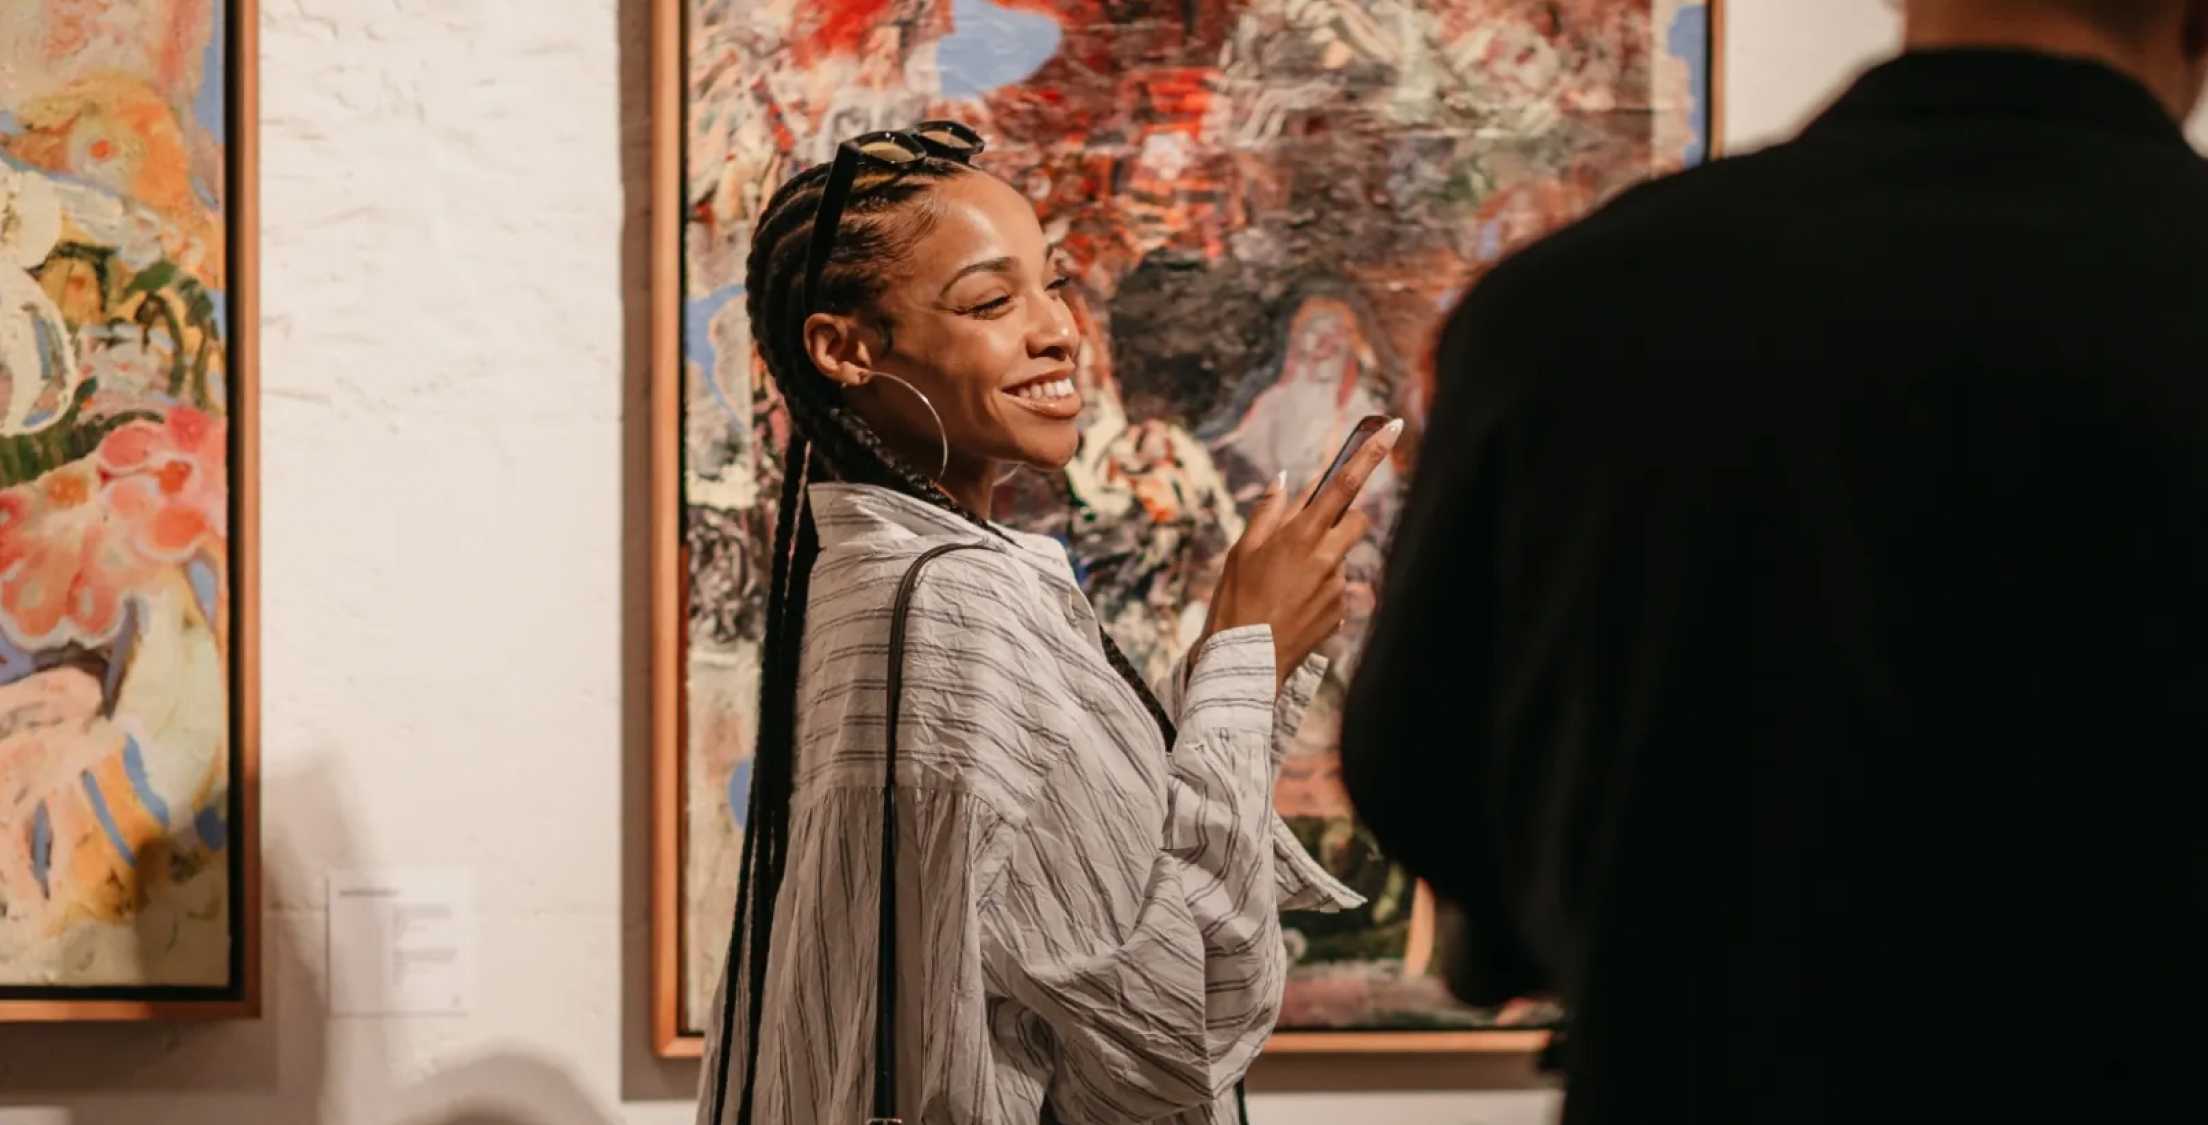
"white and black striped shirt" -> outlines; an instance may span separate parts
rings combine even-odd
[[[1282,909],[1341,909],[1361,901],[1306,854],[1271,808],[1273,771],[1320,675],[1314,660],[1276,698],[1273,642],[1264,625],[1216,634],[1163,695],[1181,733],[1169,756],[1147,709],[1104,658],[1095,616],[1055,540],[1012,532],[1007,543],[944,511],[881,488],[819,484],[809,491],[822,548],[813,573],[800,677],[797,776],[763,1012],[753,1120],[761,1125],[862,1123],[870,1110],[887,636],[895,585],[916,556],[944,542],[986,543],[933,562],[918,586],[909,617],[899,765],[899,1107],[909,1125],[1035,1125],[1045,1100],[1063,1125],[1156,1121],[1216,1125],[1235,1121],[1233,1089],[1271,1034],[1288,964],[1276,913]],[[732,1123],[741,1091],[744,1021],[738,1008],[725,1120],[708,1120],[721,1043],[709,1039],[701,1125]],[[747,982],[725,973],[708,1026],[717,1031],[732,988],[741,1004]]]

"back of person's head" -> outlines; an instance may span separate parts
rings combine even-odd
[[[2166,26],[2174,27],[2180,13],[2190,5],[2188,0],[1907,0],[1912,17],[1922,14],[1989,20],[2026,19],[2042,12],[2057,12],[2092,23],[2113,34],[2144,37]]]
[[[2183,0],[2044,0],[2059,7],[2068,8],[2116,33],[2142,36],[2153,32],[2158,25],[2170,22],[2186,5]]]
[[[1906,0],[1907,36],[1911,48],[2010,47],[2100,61],[2140,81],[2177,118],[2190,115],[2208,81],[2208,0]]]

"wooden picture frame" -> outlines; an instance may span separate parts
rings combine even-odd
[[[259,369],[258,0],[224,0],[212,10],[221,21],[224,290],[222,294],[224,454],[228,470],[225,506],[226,611],[209,615],[227,624],[227,774],[221,826],[226,877],[227,980],[219,985],[0,985],[0,1022],[188,1021],[257,1019],[263,1010],[262,967],[259,758],[260,733],[258,373]]]
[[[703,1037],[683,1026],[684,968],[684,818],[686,782],[689,562],[684,545],[684,246],[687,80],[688,0],[652,0],[650,27],[650,113],[652,205],[650,209],[650,459],[648,508],[650,532],[650,657],[652,824],[650,1029],[653,1049],[664,1058],[698,1057]],[[1468,1053],[1521,1054],[1541,1050],[1550,1034],[1540,1029],[1284,1031],[1274,1037],[1268,1051],[1286,1054]],[[1703,0],[1706,16],[1700,118],[1703,159],[1715,157],[1723,139],[1724,0]]]
[[[683,655],[687,634],[682,606],[687,586],[681,542],[680,432],[681,426],[681,207],[669,204],[682,194],[684,55],[684,0],[652,0],[650,30],[651,205],[649,211],[650,251],[650,382],[651,442],[649,484],[651,648],[650,659],[652,816],[652,975],[651,1022],[655,1051],[663,1057],[700,1057],[703,1038],[685,1031],[680,1016],[682,942],[680,920],[682,751],[684,746]]]

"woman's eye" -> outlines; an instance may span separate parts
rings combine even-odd
[[[1064,276],[1059,276],[1046,286],[1047,291],[1055,293],[1066,289],[1071,283],[1070,277]]]
[[[996,297],[973,306],[968,311],[972,313],[982,315],[990,315],[1002,311],[1010,305],[1011,298],[1006,295]]]

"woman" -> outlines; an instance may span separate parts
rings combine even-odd
[[[1059,545],[990,523],[993,486],[1010,466],[1061,469],[1077,449],[1076,332],[1034,211],[1017,191],[966,163],[982,144],[964,127],[937,123],[844,144],[834,164],[802,172],[778,191],[760,218],[747,267],[747,302],[755,337],[794,423],[779,507],[750,812],[729,964],[709,1027],[701,1122],[858,1123],[870,1117],[887,637],[894,588],[915,557],[943,543],[981,544],[933,563],[912,602],[899,726],[897,1084],[905,1121],[988,1124],[1236,1121],[1238,1081],[1271,1032],[1286,966],[1276,910],[1357,903],[1301,850],[1270,808],[1276,727],[1290,726],[1318,676],[1304,659],[1342,620],[1340,560],[1367,528],[1350,501],[1396,435],[1378,441],[1311,506],[1296,510],[1277,481],[1227,563],[1205,638],[1159,700],[1102,633]]]

